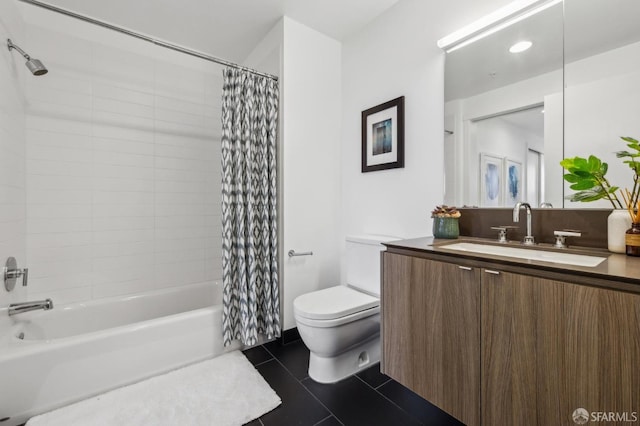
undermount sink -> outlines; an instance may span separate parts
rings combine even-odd
[[[501,256],[532,260],[587,267],[595,267],[607,258],[594,256],[533,249],[520,248],[509,246],[501,246],[478,243],[460,242],[440,246],[440,248],[449,249],[459,251]]]

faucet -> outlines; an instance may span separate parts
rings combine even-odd
[[[519,202],[514,206],[513,213],[513,222],[519,222],[519,218],[520,210],[523,206],[526,210],[527,218],[527,233],[524,239],[523,243],[526,245],[535,245],[534,238],[531,234],[531,206],[527,203]]]
[[[47,310],[53,309],[54,305],[52,300],[48,298],[47,300],[29,302],[25,302],[10,304],[8,308],[8,315],[11,316],[21,313],[40,309]]]

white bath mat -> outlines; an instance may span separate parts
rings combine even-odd
[[[242,425],[279,406],[282,401],[240,351],[234,351],[209,360],[192,365],[90,398],[32,418],[27,422],[27,426],[199,426],[223,426]]]

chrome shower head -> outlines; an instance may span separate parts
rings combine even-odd
[[[27,68],[31,71],[33,75],[38,76],[46,74],[48,71],[47,69],[41,61],[37,59],[33,59],[23,50],[18,46],[12,43],[11,39],[7,39],[7,44],[9,52],[13,49],[17,50],[27,60],[26,64]]]
[[[49,70],[44,66],[40,60],[36,59],[30,59],[25,64],[29,70],[34,74],[32,75],[38,76],[46,74]]]

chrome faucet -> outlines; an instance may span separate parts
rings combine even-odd
[[[47,310],[53,309],[54,305],[52,299],[45,299],[47,300],[29,302],[25,302],[10,304],[8,308],[8,315],[11,316],[21,313],[27,312],[40,309]]]
[[[513,213],[513,222],[519,222],[519,216],[521,208],[523,207],[526,209],[527,219],[527,233],[524,239],[523,243],[526,245],[531,245],[535,244],[531,229],[532,228],[531,221],[531,206],[527,203],[519,202],[514,206]]]

